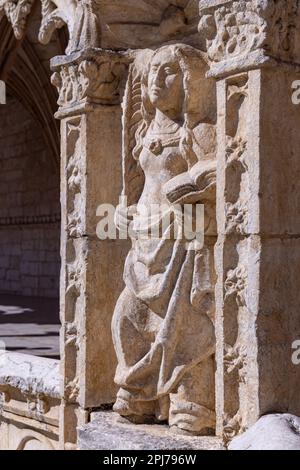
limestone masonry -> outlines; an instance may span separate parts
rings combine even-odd
[[[0,0],[0,78],[7,86],[6,104],[0,105],[0,295],[24,296],[60,299],[60,360],[22,354],[0,346],[0,449],[95,450],[300,449],[300,106],[300,0]],[[0,305],[0,326],[11,321]]]

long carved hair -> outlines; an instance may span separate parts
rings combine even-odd
[[[198,145],[193,130],[200,122],[215,123],[216,101],[215,84],[213,80],[206,78],[206,74],[208,67],[201,53],[192,47],[185,45],[172,45],[164,46],[156,51],[153,55],[145,72],[142,77],[142,105],[141,109],[142,121],[138,127],[135,135],[136,145],[133,151],[133,157],[138,160],[143,147],[143,141],[155,116],[155,109],[150,101],[148,93],[148,76],[153,58],[163,50],[168,49],[170,55],[177,61],[182,72],[183,78],[184,97],[183,104],[183,124],[181,128],[181,135],[179,147],[190,169],[198,160],[195,150]]]

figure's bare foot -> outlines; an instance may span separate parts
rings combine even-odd
[[[189,436],[210,436],[215,434],[215,412],[206,407],[205,406],[184,400],[176,399],[176,395],[173,399],[171,406],[169,420],[171,433],[181,434]]]
[[[120,398],[118,398],[113,407],[113,411],[114,411],[120,415],[123,416],[128,416],[132,413],[129,406],[129,402]]]

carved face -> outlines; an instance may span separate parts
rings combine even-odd
[[[150,100],[152,104],[163,112],[172,111],[176,113],[181,111],[184,98],[183,79],[183,73],[178,62],[178,60],[171,55],[169,50],[165,49],[157,53],[151,61],[148,79],[148,91]]]

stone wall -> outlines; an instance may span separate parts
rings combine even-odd
[[[57,297],[59,290],[59,280],[60,258],[59,253],[60,231],[59,175],[52,162],[51,156],[45,147],[42,132],[23,106],[13,98],[9,98],[7,105],[0,107],[0,292],[32,296]]]

